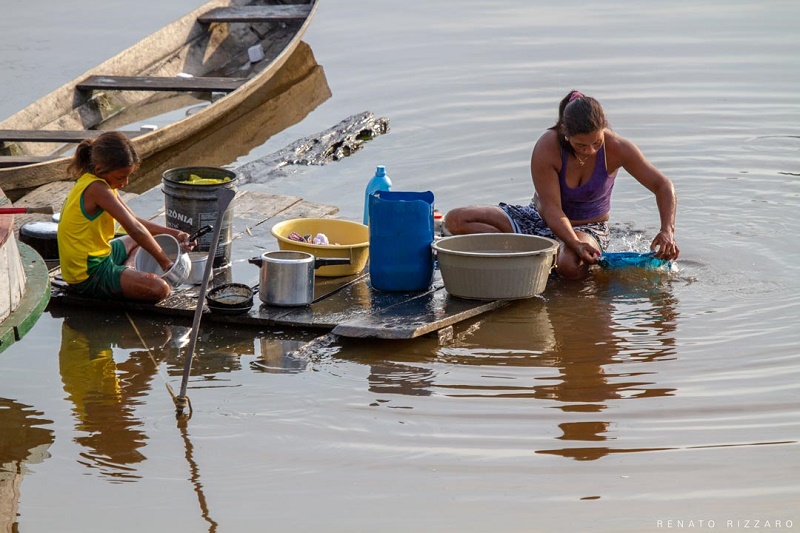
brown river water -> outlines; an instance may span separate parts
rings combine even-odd
[[[540,0],[393,2],[323,0],[306,38],[327,79],[332,95],[296,124],[229,160],[245,163],[365,110],[390,118],[391,131],[344,160],[326,166],[297,168],[262,189],[340,206],[342,219],[360,220],[365,185],[377,164],[385,165],[396,190],[433,190],[440,211],[468,203],[527,202],[533,192],[528,167],[532,143],[554,121],[558,100],[574,87],[601,100],[614,130],[635,141],[652,162],[674,180],[679,198],[677,237],[682,253],[674,273],[602,272],[583,283],[550,282],[544,294],[460,325],[454,343],[440,347],[432,338],[405,342],[335,342],[301,348],[319,332],[203,327],[189,392],[194,417],[178,425],[165,382],[179,386],[188,324],[134,318],[151,352],[145,350],[125,316],[76,310],[45,313],[30,334],[0,355],[0,531],[49,532],[139,531],[640,532],[667,530],[800,531],[800,253],[797,236],[800,219],[800,4],[787,0],[676,2],[544,2]],[[0,19],[0,115],[5,117],[198,5],[202,0],[123,1],[11,2]],[[613,250],[644,250],[658,227],[654,199],[622,171],[612,201]]]

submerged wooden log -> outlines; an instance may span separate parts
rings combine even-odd
[[[342,159],[361,149],[367,141],[389,132],[389,118],[376,118],[373,113],[367,111],[347,118],[331,128],[305,138],[300,139],[286,147],[274,153],[236,168],[239,183],[263,183],[286,175],[285,167],[289,165],[322,165]]]

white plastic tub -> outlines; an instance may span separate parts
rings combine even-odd
[[[445,237],[431,244],[437,254],[438,264],[447,292],[454,296],[469,299],[486,300],[527,298],[543,293],[558,250],[558,242],[552,239],[530,235],[493,233]]]

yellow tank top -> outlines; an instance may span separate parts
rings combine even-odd
[[[93,216],[89,216],[84,210],[83,197],[85,189],[94,182],[101,181],[107,186],[105,180],[89,173],[85,173],[77,181],[69,193],[63,205],[58,226],[58,244],[61,269],[64,282],[75,284],[88,280],[90,267],[111,254],[110,240],[114,237],[115,219],[103,209]],[[113,194],[117,196],[117,191],[112,189]]]

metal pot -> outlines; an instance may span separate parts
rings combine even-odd
[[[201,284],[203,279],[208,257],[208,252],[202,252],[198,251],[188,253],[190,260],[191,266],[189,278],[186,282],[190,284],[197,285]],[[200,237],[213,230],[213,226],[207,225],[190,235],[188,239],[190,242],[196,240]]]
[[[190,274],[187,283],[194,285],[198,285],[202,283],[208,257],[208,252],[189,252],[188,254],[191,265]]]
[[[181,250],[180,244],[172,235],[166,234],[160,234],[153,237],[164,252],[173,262],[173,266],[165,273],[158,263],[149,252],[141,248],[137,251],[134,264],[136,270],[153,273],[161,277],[172,287],[175,288],[186,282],[190,274],[191,264],[189,256]]]
[[[350,263],[350,258],[316,258],[310,253],[295,251],[271,251],[247,261],[260,267],[259,299],[265,304],[276,306],[301,306],[310,304],[314,299],[314,270],[320,267],[334,265],[345,265]]]

